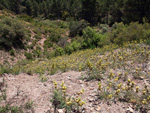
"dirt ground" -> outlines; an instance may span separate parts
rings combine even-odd
[[[25,104],[29,101],[33,101],[33,109],[30,111],[25,111],[25,113],[53,113],[53,107],[50,101],[53,89],[53,80],[54,80],[59,83],[60,85],[62,81],[64,81],[66,86],[67,86],[67,93],[71,96],[75,95],[79,90],[80,92],[83,88],[85,91],[82,96],[82,100],[83,100],[87,103],[84,105],[84,109],[83,112],[86,113],[129,113],[133,110],[131,105],[126,103],[122,103],[118,102],[114,103],[108,103],[99,101],[96,96],[98,85],[98,81],[86,81],[79,79],[83,73],[79,72],[71,71],[69,72],[61,73],[50,76],[51,75],[43,75],[47,77],[47,81],[45,82],[41,82],[40,77],[39,75],[32,75],[22,74],[14,76],[9,74],[4,76],[5,80],[5,82],[7,85],[6,90],[6,94],[7,96],[6,101],[1,101],[0,106],[8,104],[16,106],[24,105]],[[135,113],[134,110],[133,113]]]

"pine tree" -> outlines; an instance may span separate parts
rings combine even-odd
[[[26,0],[25,7],[26,5],[26,11],[28,15],[32,16],[33,14],[33,5],[31,1],[32,0]]]
[[[39,6],[37,2],[35,1],[33,1],[34,14],[35,17],[37,17],[39,13]]]

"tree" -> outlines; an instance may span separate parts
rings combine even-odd
[[[126,23],[130,23],[132,21],[139,21],[140,23],[143,22],[143,18],[146,17],[150,22],[150,14],[149,16],[150,10],[150,0],[127,0],[124,6],[124,10],[123,21]]]
[[[34,7],[33,5],[34,11],[34,16],[37,17],[39,13],[39,6],[37,2],[35,1],[33,1]]]
[[[0,0],[0,9],[2,9],[9,8],[8,3],[6,0]]]
[[[97,0],[82,0],[82,9],[81,14],[83,18],[92,24],[98,23],[97,22],[97,9],[98,5],[97,7],[98,3]]]
[[[24,31],[24,29],[22,25],[18,20],[10,18],[3,18],[0,22],[0,48],[12,49],[10,48],[15,47],[23,47],[23,43],[22,41],[25,36]]]
[[[31,1],[32,0],[26,0],[25,5],[26,7],[26,11],[28,15],[32,16],[33,14],[33,5]]]
[[[20,14],[22,10],[21,3],[22,5],[22,0],[9,0],[9,4],[11,11],[16,12],[14,13]]]

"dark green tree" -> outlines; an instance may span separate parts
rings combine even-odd
[[[98,4],[97,0],[82,0],[82,9],[81,14],[83,18],[84,19],[91,23],[92,24],[98,23],[97,22],[97,10]]]
[[[27,14],[31,16],[33,15],[33,5],[31,1],[32,0],[26,0],[25,5]]]
[[[0,0],[0,9],[5,9],[9,8],[8,2],[5,0]]]
[[[146,17],[149,21],[150,19],[150,14],[149,16],[150,12],[150,0],[127,0],[124,6],[124,10],[123,21],[127,23],[130,23],[132,21],[137,21],[142,22],[144,17]]]
[[[35,1],[33,1],[34,14],[35,17],[37,17],[39,13],[39,6],[37,2]]]

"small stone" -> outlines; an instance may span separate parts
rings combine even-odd
[[[89,107],[92,107],[92,104],[90,104]]]
[[[0,88],[4,85],[3,78],[0,78]]]
[[[134,113],[134,110],[130,107],[128,107],[126,111],[128,113]]]
[[[71,80],[70,76],[69,78],[68,76],[68,80]]]
[[[78,83],[83,84],[83,81],[81,80],[78,81],[80,82]]]
[[[58,109],[58,113],[65,113],[65,110],[63,109]]]
[[[95,88],[91,87],[88,89],[92,90]]]
[[[95,109],[96,111],[100,111],[101,109],[100,105],[99,107],[98,105]]]
[[[27,110],[26,113],[32,113],[32,110]]]
[[[89,96],[94,97],[95,95],[94,94],[90,94]]]
[[[81,88],[82,87],[85,85],[81,84]]]
[[[88,98],[89,103],[90,102],[94,101],[94,99],[92,98]]]
[[[45,88],[47,85],[45,82],[44,84]]]

